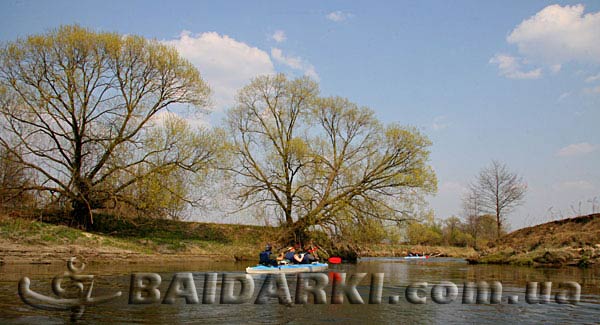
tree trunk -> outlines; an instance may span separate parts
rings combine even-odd
[[[83,200],[74,200],[71,202],[72,208],[71,215],[73,222],[74,220],[77,224],[79,226],[86,230],[91,230],[93,223],[92,214],[89,205]]]
[[[288,185],[286,185],[286,192],[287,190],[286,199],[286,205],[284,209],[285,216],[287,225],[292,226],[294,222],[293,219],[292,214],[293,198],[291,194],[291,184],[288,183]]]
[[[307,231],[303,222],[298,220],[297,222],[289,224],[286,223],[284,226],[284,231],[279,235],[278,242],[283,245],[293,245],[297,243],[303,244],[309,241],[311,237],[309,232]]]
[[[501,221],[500,216],[497,212],[496,218],[497,224],[497,238],[500,238],[501,230]]]

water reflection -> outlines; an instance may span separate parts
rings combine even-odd
[[[249,263],[214,262],[210,263],[131,264],[113,265],[89,264],[86,271],[97,276],[93,294],[103,295],[122,290],[125,295],[107,305],[90,307],[81,320],[82,323],[114,322],[151,323],[242,323],[355,323],[378,322],[386,323],[409,322],[427,323],[518,322],[596,322],[600,317],[600,277],[598,269],[581,269],[573,268],[551,269],[490,265],[467,265],[463,260],[436,258],[423,261],[406,261],[396,258],[362,259],[358,264],[332,265],[332,271],[351,273],[385,273],[382,305],[332,305],[279,305],[274,297],[268,305],[243,304],[239,305],[185,305],[182,299],[173,305],[127,305],[130,276],[132,272],[148,272],[159,273],[163,280],[160,290],[163,295],[166,291],[174,272],[193,272],[199,297],[203,294],[204,273],[209,272],[242,272]],[[52,277],[65,271],[64,265],[0,265],[0,323],[62,323],[69,320],[69,314],[36,310],[23,304],[17,295],[17,281],[25,275],[32,279],[32,289],[50,295],[50,282]],[[461,304],[459,300],[446,305],[434,304],[428,296],[426,304],[418,305],[408,303],[404,297],[405,287],[414,282],[427,282],[429,286],[444,281],[453,281],[462,290],[462,283],[469,281],[496,281],[502,281],[504,297],[501,304],[489,305]],[[552,303],[544,305],[529,305],[524,302],[525,284],[530,281],[558,283],[568,281],[577,281],[582,287],[581,302],[575,306]],[[370,275],[357,287],[364,301],[368,303]],[[255,275],[255,298],[264,280],[264,275]],[[511,306],[505,301],[508,295],[520,295],[519,303]],[[288,284],[293,298],[296,285],[294,276],[287,276]],[[400,300],[399,304],[388,304],[389,297],[398,295]]]

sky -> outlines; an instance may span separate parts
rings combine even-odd
[[[432,140],[431,163],[438,177],[438,193],[427,200],[438,218],[461,214],[461,197],[478,172],[495,158],[525,179],[528,186],[525,203],[507,217],[513,229],[600,209],[600,1],[411,1],[251,1],[173,1],[169,3],[145,1],[1,1],[0,6],[0,42],[9,42],[28,35],[42,33],[63,24],[77,24],[96,30],[140,35],[172,44],[197,67],[214,92],[212,115],[199,123],[220,124],[225,110],[233,104],[236,91],[257,75],[280,72],[295,76],[307,75],[320,82],[321,94],[347,97],[360,105],[371,107],[382,121],[416,126]]]

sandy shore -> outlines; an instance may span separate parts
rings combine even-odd
[[[111,247],[93,247],[78,245],[26,245],[14,243],[4,240],[0,240],[0,264],[44,264],[63,263],[69,258],[75,256],[83,259],[90,263],[136,263],[171,262],[186,261],[190,262],[211,261],[234,261],[237,259],[233,256],[214,254],[174,253],[164,254],[158,253],[148,254],[122,249]]]

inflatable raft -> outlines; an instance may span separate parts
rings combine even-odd
[[[282,273],[286,274],[291,273],[297,273],[320,272],[325,271],[329,268],[327,263],[313,263],[311,264],[293,264],[273,266],[269,266],[259,265],[251,267],[246,267],[246,272],[250,274],[275,274]]]
[[[426,259],[430,257],[428,256],[406,256],[402,258],[406,259]]]

